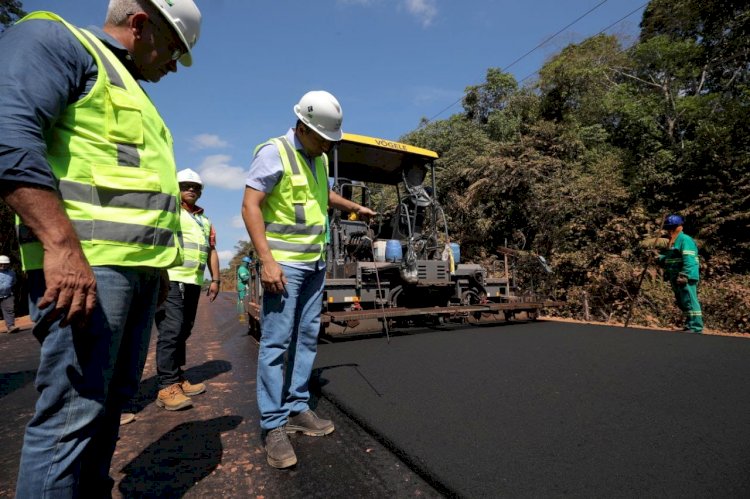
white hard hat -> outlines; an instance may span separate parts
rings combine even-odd
[[[8,256],[4,255],[0,255],[0,264],[10,264],[10,260]]]
[[[188,67],[192,65],[192,59],[191,52],[199,37],[201,24],[201,14],[193,0],[150,0],[153,5],[159,9],[159,10],[177,34],[187,49],[187,51],[179,60],[183,66]]]
[[[187,182],[198,184],[202,186],[203,184],[202,180],[198,173],[189,168],[181,170],[177,173],[177,179],[178,183]]]
[[[326,91],[311,91],[302,96],[298,104],[294,106],[294,111],[298,118],[306,125],[312,129],[319,135],[328,140],[335,142],[341,140],[343,134],[341,127],[343,116],[342,108],[337,100],[333,95]]]

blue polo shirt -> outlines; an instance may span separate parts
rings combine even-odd
[[[16,276],[15,272],[11,269],[7,269],[3,270],[0,270],[0,298],[4,298],[13,294],[13,287],[16,281]]]
[[[79,100],[88,93],[96,81],[98,74],[95,60],[69,30],[60,22],[34,19],[12,26],[0,35],[0,124],[0,183],[21,182],[57,190],[57,183],[46,157],[47,148],[45,136],[66,108]],[[97,27],[87,27],[89,31],[104,42],[121,60],[127,61],[128,53],[121,44]],[[131,73],[136,73],[127,63]]]

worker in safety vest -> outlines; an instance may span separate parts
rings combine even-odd
[[[699,266],[698,249],[694,240],[683,232],[683,217],[672,213],[665,218],[664,228],[668,233],[669,241],[667,249],[662,249],[657,261],[664,269],[664,277],[670,284],[673,290],[677,305],[685,316],[685,325],[684,330],[694,333],[701,333],[703,329],[703,321],[701,308],[697,294],[697,288],[699,280]]]
[[[294,108],[297,119],[296,125],[283,136],[269,140],[256,148],[247,179],[242,208],[242,216],[261,265],[261,281],[264,289],[261,311],[261,334],[258,363],[257,395],[261,418],[260,422],[269,464],[277,469],[295,465],[297,459],[286,432],[300,432],[312,436],[323,436],[334,431],[334,422],[319,417],[310,409],[308,384],[316,351],[325,274],[326,215],[329,205],[348,212],[356,212],[360,216],[373,216],[375,212],[331,191],[328,184],[328,151],[341,137],[342,109],[335,97],[326,91],[313,91],[305,94]]]
[[[169,291],[165,302],[158,308],[155,319],[158,331],[156,354],[158,393],[156,405],[168,410],[178,410],[192,406],[191,397],[204,393],[207,386],[203,383],[192,384],[186,378],[182,369],[186,362],[186,343],[192,331],[204,278],[204,272],[207,265],[211,276],[208,292],[209,299],[212,303],[219,293],[220,285],[219,259],[216,249],[216,235],[213,226],[201,207],[196,204],[202,193],[203,183],[198,173],[190,169],[183,169],[177,173],[182,203],[180,217],[184,248],[184,262],[180,266],[169,268]]]
[[[42,348],[35,382],[40,395],[25,433],[16,491],[16,497],[110,497],[113,482],[108,472],[116,444],[122,405],[137,392],[146,357],[161,280],[166,281],[166,269],[183,261],[183,250],[180,238],[179,196],[171,133],[138,80],[156,82],[177,68],[177,61],[188,67],[192,62],[191,51],[199,36],[201,15],[193,0],[110,0],[104,27],[79,28],[49,12],[33,12],[0,36],[0,195],[19,216],[19,237],[23,266],[28,275],[31,319]]]

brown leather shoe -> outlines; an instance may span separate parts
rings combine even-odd
[[[289,417],[286,427],[286,433],[301,432],[306,435],[311,436],[323,436],[332,433],[335,429],[332,421],[318,417],[311,409],[300,414]]]
[[[186,396],[190,397],[206,392],[206,385],[203,383],[191,384],[187,379],[183,379],[180,383],[183,392]]]
[[[297,463],[297,458],[288,436],[283,425],[269,431],[266,436],[265,443],[265,447],[267,454],[267,461],[272,467],[280,469],[291,467]]]
[[[179,383],[175,383],[161,390],[159,390],[156,405],[167,410],[173,411],[182,409],[192,407],[192,401],[184,393],[180,384]]]

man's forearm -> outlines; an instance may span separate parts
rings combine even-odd
[[[272,259],[271,253],[265,233],[265,225],[260,207],[251,205],[243,205],[243,218],[249,235],[258,258],[262,263]]]
[[[22,185],[11,189],[5,189],[0,193],[5,201],[19,216],[25,225],[30,228],[41,243],[45,252],[54,251],[81,251],[80,243],[77,235],[67,215],[64,210],[59,197],[55,191],[39,187],[27,185]]]
[[[360,205],[352,201],[347,199],[332,191],[329,191],[329,205],[334,208],[344,211],[355,212],[360,208]]]
[[[220,280],[220,264],[218,254],[215,248],[211,248],[209,259],[209,271],[211,275],[212,280]]]

